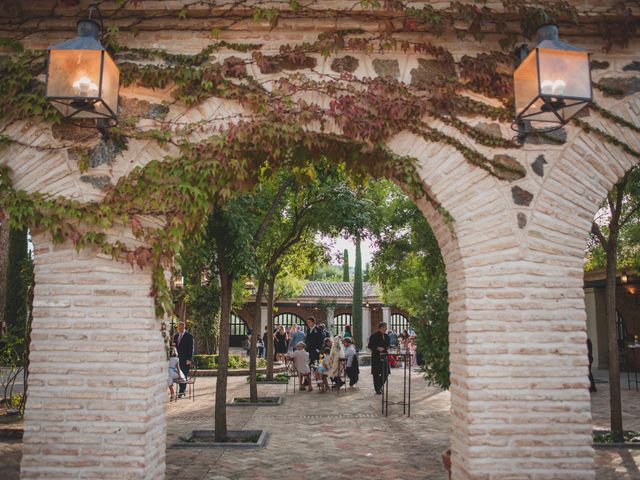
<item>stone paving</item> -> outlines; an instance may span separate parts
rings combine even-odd
[[[283,385],[259,385],[259,395],[285,395],[285,405],[274,407],[231,407],[227,409],[229,429],[265,429],[271,433],[266,449],[248,449],[172,448],[180,435],[194,429],[212,429],[215,378],[198,378],[195,401],[184,399],[167,404],[168,423],[167,448],[167,480],[306,479],[337,479],[366,478],[443,480],[447,478],[441,463],[440,454],[449,443],[450,418],[448,393],[427,385],[418,373],[413,374],[412,416],[403,416],[399,406],[391,406],[388,418],[380,415],[380,397],[373,394],[372,382],[367,368],[362,368],[360,388],[343,393],[292,392],[291,386],[287,394]],[[596,450],[597,480],[640,480],[640,450],[616,449],[612,450]],[[21,441],[0,439],[0,480],[18,480],[21,452]],[[625,429],[640,430],[640,392],[627,389],[626,376],[621,387]],[[598,383],[598,392],[592,395],[593,427],[606,429],[609,424],[608,383]],[[248,387],[244,377],[230,377],[228,398],[248,395]],[[392,390],[401,386],[401,375],[394,369],[391,379]],[[598,371],[595,378],[606,382],[606,372]]]

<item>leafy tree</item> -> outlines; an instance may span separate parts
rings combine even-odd
[[[177,259],[183,279],[184,287],[176,294],[175,302],[178,306],[178,316],[181,321],[187,321],[190,330],[197,342],[207,354],[217,353],[219,325],[220,293],[220,283],[217,275],[216,254],[213,243],[200,231],[183,243],[183,247]]]
[[[425,361],[425,378],[444,389],[449,387],[448,314],[447,292],[444,266],[434,234],[417,207],[396,187],[388,182],[383,182],[378,191],[385,199],[378,202],[380,206],[373,236],[377,250],[374,255],[370,273],[372,280],[382,287],[384,302],[400,307],[409,313],[411,326],[415,329],[418,335],[417,347]]]
[[[322,263],[314,268],[312,273],[307,277],[307,280],[312,281],[341,282],[343,278],[343,271],[341,266],[335,265],[331,265],[327,262]]]
[[[218,348],[218,371],[216,381],[215,425],[215,441],[220,442],[225,440],[227,436],[226,401],[228,364],[229,358],[230,318],[232,310],[232,296],[234,279],[247,274],[252,263],[250,243],[251,236],[248,232],[247,218],[242,214],[246,211],[242,199],[233,200],[222,206],[216,205],[208,220],[205,233],[213,243],[216,253],[216,269],[220,282],[220,326]]]
[[[350,281],[349,268],[349,259],[348,250],[344,248],[343,259],[343,276],[342,281],[344,282],[348,282]]]
[[[617,270],[620,260],[624,263],[635,261],[637,266],[638,244],[628,244],[629,239],[637,239],[640,226],[640,168],[636,167],[625,174],[609,193],[601,210],[601,216],[593,221],[591,231],[593,236],[592,247],[589,257],[592,266],[600,264],[604,258],[606,265],[606,311],[608,338],[610,403],[611,427],[613,442],[623,442],[623,432],[620,387],[619,347],[616,330],[616,286]],[[619,260],[619,252],[624,252],[623,257]]]

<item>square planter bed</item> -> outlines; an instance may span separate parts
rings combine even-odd
[[[277,406],[283,404],[283,398],[279,396],[273,397],[258,397],[258,403],[250,403],[249,397],[236,397],[232,398],[231,402],[226,404],[228,406]]]
[[[594,438],[593,447],[596,449],[621,448],[626,449],[640,449],[640,432],[628,431],[624,431],[623,433],[625,441],[621,443],[613,443],[609,441],[609,437],[610,431],[606,430],[594,430],[593,433]]]
[[[172,447],[220,448],[261,448],[266,446],[268,434],[265,430],[228,430],[227,435],[228,442],[215,442],[215,430],[194,430],[180,437],[179,441],[173,444]]]

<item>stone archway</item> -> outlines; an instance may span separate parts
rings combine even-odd
[[[529,145],[511,155],[526,171],[525,177],[502,181],[468,162],[456,149],[403,131],[386,143],[396,154],[416,157],[423,186],[454,220],[449,220],[424,197],[416,201],[436,234],[445,263],[449,287],[451,368],[453,476],[456,480],[505,476],[514,472],[529,477],[594,478],[585,345],[586,332],[582,286],[582,249],[594,213],[614,181],[638,162],[635,157],[569,127],[565,146]],[[161,393],[165,365],[159,324],[155,319],[148,272],[112,261],[108,256],[87,250],[77,253],[70,243],[54,246],[48,236],[35,234],[36,288],[29,401],[25,421],[22,478],[35,478],[54,471],[61,476],[105,477],[125,473],[132,477],[156,479],[163,476],[165,425]],[[135,138],[124,153],[107,149],[84,175],[66,151],[37,151],[16,143],[0,154],[0,164],[12,166],[15,188],[72,197],[84,202],[99,200],[103,194],[99,188],[128,174],[135,166],[176,153],[176,147]],[[413,53],[361,54],[349,54],[355,75],[374,76],[392,72],[394,77],[410,84],[423,55]],[[174,104],[165,115],[188,122],[220,117],[207,127],[212,130],[244,112],[236,102],[211,99],[189,109]],[[124,112],[137,110],[151,125],[171,91],[128,88],[122,90]],[[42,124],[15,122],[4,133],[41,145],[74,138]],[[615,105],[598,93],[597,100],[615,108],[637,127],[638,95]],[[622,137],[637,149],[637,136],[594,114],[584,120]],[[436,119],[424,117],[432,128],[449,133],[468,146],[474,141]],[[183,32],[176,33],[184,50],[195,54],[208,41],[199,35],[189,41]],[[134,241],[125,228],[113,228],[108,234],[129,243]],[[331,73],[334,58],[317,58],[320,73]],[[274,51],[280,42],[264,31],[257,35]],[[443,38],[459,58],[467,47]],[[132,45],[144,45],[151,34],[129,39]],[[508,125],[496,123],[488,126],[508,136]],[[170,35],[158,42],[161,48],[172,49]],[[254,67],[254,76],[265,81],[273,78]],[[478,150],[490,156],[497,150],[477,145]],[[122,379],[122,361],[133,374]],[[629,76],[618,67],[607,72]],[[470,123],[486,123],[486,119],[475,118]],[[474,44],[477,53],[484,48]]]

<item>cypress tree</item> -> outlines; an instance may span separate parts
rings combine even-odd
[[[353,338],[357,348],[361,350],[363,347],[362,331],[363,321],[363,289],[362,266],[360,236],[356,236],[355,253],[355,259],[354,282],[353,294],[352,317]]]
[[[14,329],[16,334],[21,335],[26,331],[27,309],[27,292],[28,286],[22,273],[26,261],[28,261],[28,252],[27,229],[25,228],[21,230],[15,230],[11,229],[9,233],[9,250],[8,255],[6,297],[4,311],[4,317],[10,329]]]
[[[343,261],[343,281],[345,282],[349,282],[350,280],[349,267],[349,261],[348,250],[344,248]]]

